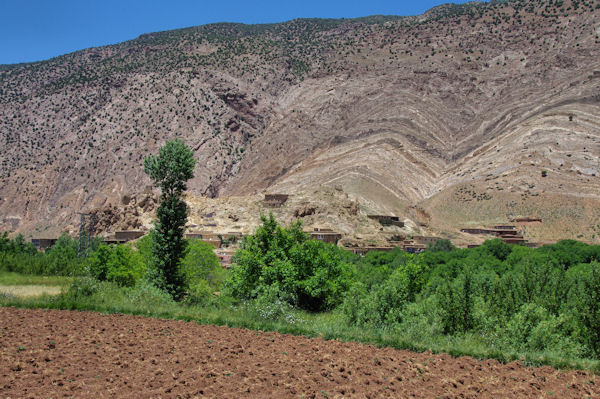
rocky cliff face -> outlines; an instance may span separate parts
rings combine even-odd
[[[0,202],[1,228],[31,232],[42,229],[61,229],[77,221],[75,212],[122,207],[121,196],[141,193],[149,181],[143,173],[142,158],[173,137],[182,137],[192,148],[199,163],[189,191],[196,197],[252,196],[265,190],[308,196],[323,187],[339,187],[360,205],[361,213],[388,212],[411,218],[417,206],[430,214],[427,228],[450,234],[457,225],[505,220],[511,214],[545,213],[549,224],[546,232],[532,233],[538,239],[569,237],[595,241],[600,233],[600,169],[600,7],[597,1],[563,1],[537,0],[440,6],[419,17],[373,17],[351,20],[299,20],[270,25],[219,24],[146,35],[126,43],[82,51],[44,62],[0,67]]]

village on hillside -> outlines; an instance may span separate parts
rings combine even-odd
[[[212,246],[222,266],[226,268],[230,268],[235,253],[243,236],[250,233],[245,231],[219,231],[215,223],[204,226],[188,223],[184,237],[188,239],[198,239]],[[530,242],[525,238],[522,226],[542,223],[542,219],[534,217],[519,217],[508,220],[514,224],[459,228],[459,232],[479,236],[484,239],[498,238],[508,244],[524,245],[533,248],[540,247],[540,243]],[[409,253],[420,253],[443,238],[435,236],[390,234],[387,239],[387,245],[361,245],[357,243],[350,245],[341,245],[344,249],[362,256],[371,251],[389,252],[397,248]],[[139,239],[149,232],[144,230],[119,230],[100,236],[103,242],[110,245],[122,244]],[[343,234],[329,227],[317,226],[303,230],[313,239],[340,246],[340,239],[345,238]],[[378,222],[383,226],[391,226],[404,227],[405,223],[399,216],[370,214],[366,216]],[[283,206],[289,198],[289,194],[264,194],[263,206],[270,208],[277,208]],[[35,237],[30,240],[39,250],[47,250],[57,242],[58,237]],[[93,237],[93,231],[85,230],[85,219],[82,219],[82,231],[86,237]],[[467,248],[474,248],[481,244],[468,244]]]

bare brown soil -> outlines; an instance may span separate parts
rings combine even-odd
[[[494,360],[479,361],[468,357],[454,358],[450,356],[377,348],[373,346],[223,327],[198,325],[186,322],[119,315],[108,315],[86,312],[0,308],[0,398],[113,397],[146,397],[295,398],[387,397],[452,398],[571,398],[600,397],[600,378],[584,371],[558,371],[550,367],[528,368],[518,363],[502,364]]]

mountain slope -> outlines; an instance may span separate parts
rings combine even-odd
[[[390,212],[410,219],[415,206],[423,207],[432,216],[427,228],[450,235],[457,225],[506,220],[508,214],[533,213],[554,203],[543,198],[585,198],[586,205],[575,205],[578,210],[597,207],[600,202],[600,2],[537,0],[439,6],[418,17],[371,17],[352,20],[299,20],[269,25],[220,24],[152,34],[118,45],[89,49],[40,63],[0,67],[1,192],[0,211],[5,226],[24,231],[64,227],[76,222],[76,212],[120,204],[122,195],[142,192],[149,181],[142,172],[142,159],[172,137],[182,137],[193,149],[199,164],[189,190],[195,196],[249,196],[264,190],[308,196],[321,187],[340,187],[360,204],[362,212]],[[548,231],[534,236],[538,240],[577,236],[582,233],[552,228],[577,219],[548,219]],[[460,190],[477,192],[478,203],[488,203],[488,211],[470,212],[471,202],[456,193]],[[585,240],[598,240],[594,229],[600,218],[592,213],[581,226]],[[506,205],[523,201],[523,208]]]

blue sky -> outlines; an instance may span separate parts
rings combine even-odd
[[[264,23],[285,21],[296,18],[312,17],[333,18],[348,18],[378,14],[393,15],[417,15],[432,7],[450,1],[434,0],[404,1],[400,0],[305,0],[301,1],[281,0],[250,0],[244,1],[228,0],[20,0],[0,0],[0,64],[5,64],[43,60],[85,48],[112,44],[132,39],[143,33],[161,31],[216,22]],[[464,0],[455,0],[454,3],[464,3]]]

